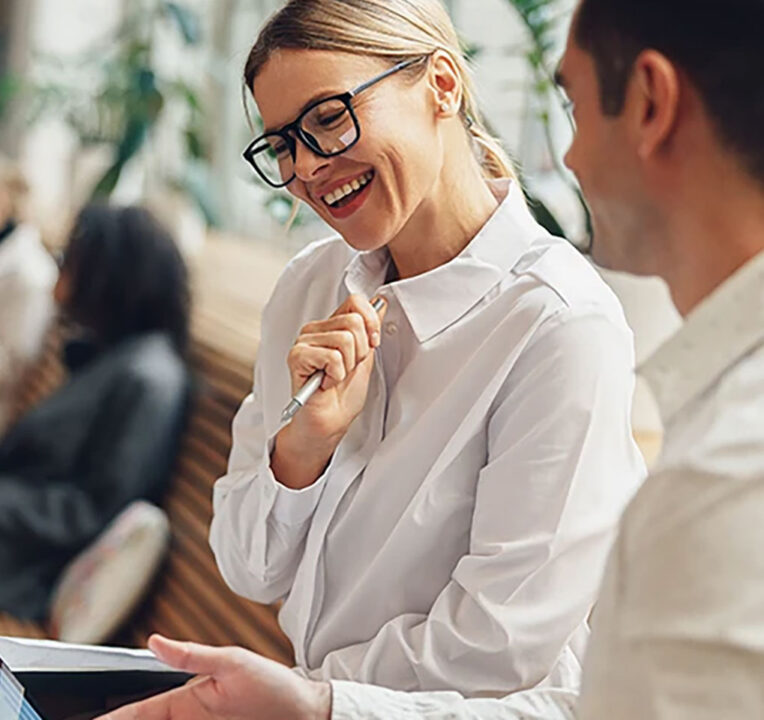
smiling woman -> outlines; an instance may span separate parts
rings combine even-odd
[[[502,148],[484,130],[456,32],[439,0],[291,0],[262,28],[244,71],[267,130],[244,153],[261,179],[308,203],[340,236],[309,246],[287,267],[265,311],[254,388],[234,420],[234,441],[227,475],[216,485],[211,541],[222,573],[234,590],[259,602],[285,598],[280,617],[302,670],[314,677],[360,680],[403,689],[455,688],[467,695],[504,694],[539,684],[575,688],[588,632],[587,621],[616,519],[643,472],[629,426],[633,355],[631,336],[617,302],[588,264],[565,241],[550,236],[532,219]],[[324,371],[322,386],[286,426],[279,421],[289,399],[317,371]],[[385,301],[377,314],[369,301],[377,296]]]

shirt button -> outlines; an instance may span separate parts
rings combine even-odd
[[[392,322],[385,324],[384,330],[387,336],[392,336],[398,333],[398,328],[396,324]]]

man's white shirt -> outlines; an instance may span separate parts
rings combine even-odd
[[[333,720],[405,718],[409,720],[683,720],[758,720],[764,717],[764,475],[764,253],[747,264],[696,309],[679,332],[647,362],[641,371],[653,388],[666,425],[665,445],[658,465],[628,507],[606,571],[585,666],[582,695],[577,705],[574,691],[534,690],[500,699],[470,700],[453,693],[398,693],[354,683],[334,682]]]
[[[682,329],[641,369],[653,390],[667,430],[660,461],[625,513],[597,607],[578,715],[583,720],[614,718],[621,720],[721,720],[751,720],[764,717],[764,252],[742,268],[692,312]]]
[[[517,184],[495,187],[502,204],[468,247],[450,263],[413,278],[388,283],[390,259],[386,250],[360,254],[338,238],[311,246],[288,266],[266,308],[254,387],[235,419],[229,473],[216,484],[211,542],[224,578],[237,593],[264,603],[285,597],[279,620],[294,646],[298,665],[313,677],[357,680],[403,690],[457,689],[466,695],[502,694],[538,685],[577,688],[588,631],[587,621],[621,510],[643,477],[644,466],[631,436],[629,415],[633,385],[633,339],[617,299],[583,258],[564,241],[550,236],[532,219]],[[277,483],[270,469],[270,446],[290,394],[286,357],[303,323],[330,316],[351,292],[387,298],[388,308],[365,407],[338,448],[325,474],[313,485],[297,493]]]

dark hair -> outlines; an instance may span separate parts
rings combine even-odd
[[[190,297],[187,268],[172,237],[147,210],[137,207],[115,207],[99,204],[85,206],[77,218],[64,256],[63,271],[69,273],[71,292],[65,310],[69,318],[94,332],[99,342],[112,344],[128,337],[155,331],[162,331],[168,334],[179,352],[184,353],[188,342]]]
[[[578,15],[575,38],[579,46],[592,55],[598,75],[602,109],[606,114],[617,115],[622,111],[634,61],[644,49],[653,49],[662,53],[685,72],[700,94],[723,142],[738,155],[751,174],[764,181],[764,56],[764,0],[727,0],[723,3],[713,3],[708,0],[582,0]]]

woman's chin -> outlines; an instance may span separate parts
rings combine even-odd
[[[371,222],[367,223],[353,223],[352,226],[347,226],[340,228],[336,228],[339,233],[347,244],[354,249],[360,252],[370,252],[381,248],[387,245],[390,238],[389,234],[385,229],[385,225],[380,222]]]
[[[354,249],[360,252],[369,252],[380,249],[388,243],[383,240],[380,241],[377,232],[373,234],[367,233],[363,234],[342,232],[341,235],[346,243]]]

